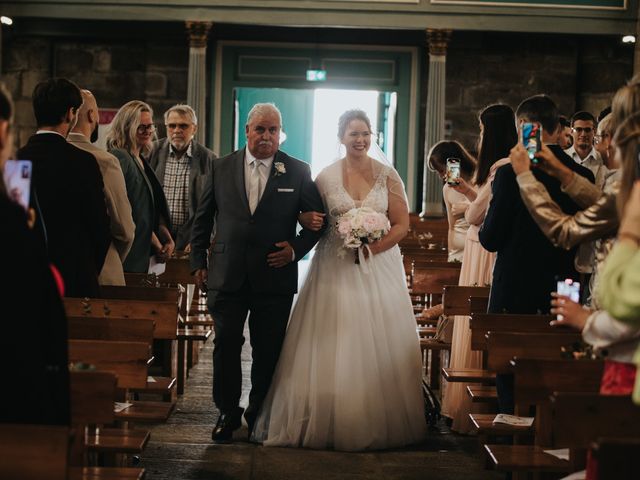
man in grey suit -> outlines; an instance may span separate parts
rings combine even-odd
[[[80,90],[84,102],[78,111],[78,121],[67,137],[67,141],[73,145],[90,153],[96,158],[103,178],[105,198],[110,221],[110,228],[112,239],[103,267],[98,278],[99,285],[125,285],[123,264],[134,240],[135,228],[123,174],[118,159],[106,151],[99,148],[93,144],[97,139],[99,120],[99,112],[96,100],[92,93],[88,90]]]
[[[293,297],[297,290],[297,260],[303,258],[319,239],[324,229],[315,232],[304,228],[296,235],[297,216],[301,212],[313,211],[324,212],[323,204],[316,186],[312,181],[309,166],[279,150],[279,139],[282,122],[280,112],[273,104],[256,104],[249,113],[246,126],[247,147],[215,161],[206,184],[194,222],[191,243],[191,267],[202,289],[207,284],[209,310],[214,317],[215,344],[213,356],[213,398],[221,414],[212,433],[213,442],[222,443],[231,441],[233,431],[240,427],[243,409],[239,407],[242,381],[240,356],[244,338],[242,333],[248,312],[253,361],[251,375],[252,388],[245,417],[250,433],[262,402],[268,391],[283,341]],[[207,272],[207,250],[210,246],[210,252]]]
[[[175,239],[176,249],[189,251],[192,225],[206,179],[211,169],[212,163],[216,156],[213,152],[197,142],[193,138],[197,129],[197,118],[194,110],[189,105],[179,104],[171,107],[163,114],[168,137],[154,142],[153,151],[149,159],[149,163],[154,170],[159,181],[163,188],[168,204],[172,227],[171,235]]]

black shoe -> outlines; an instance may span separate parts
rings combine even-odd
[[[215,427],[212,432],[212,439],[214,443],[224,444],[225,443],[231,443],[233,434],[233,432],[241,427],[241,419],[243,408],[239,408],[234,414],[221,413]]]

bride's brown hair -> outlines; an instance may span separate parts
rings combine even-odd
[[[370,133],[373,133],[371,128],[371,124],[369,119],[366,113],[362,110],[356,109],[348,110],[342,114],[339,118],[338,125],[338,138],[342,139],[345,133],[350,122],[354,120],[360,120],[364,122],[368,127]]]

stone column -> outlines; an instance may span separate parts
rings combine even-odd
[[[442,182],[438,174],[429,170],[427,163],[427,156],[430,149],[433,145],[444,138],[446,67],[446,49],[451,37],[452,31],[448,30],[426,29],[429,54],[429,65],[427,95],[425,130],[424,174],[423,179],[422,206],[421,216],[436,217],[445,216],[442,204]]]
[[[638,11],[638,17],[636,21],[636,29],[635,33],[636,41],[634,47],[634,67],[633,71],[636,76],[640,71],[640,8]]]
[[[212,26],[212,22],[185,21],[186,27],[188,32],[190,45],[187,96],[187,103],[195,110],[198,121],[198,127],[195,138],[198,143],[205,144],[206,135],[206,54],[208,34]]]

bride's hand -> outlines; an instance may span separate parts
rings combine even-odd
[[[313,211],[309,211],[307,212],[300,212],[298,216],[298,222],[306,229],[313,231],[318,231],[322,228],[324,221],[325,214]]]
[[[365,258],[369,258],[369,250],[371,253],[371,255],[375,255],[381,252],[382,250],[381,246],[381,242],[379,240],[367,245],[369,248],[362,247]]]

